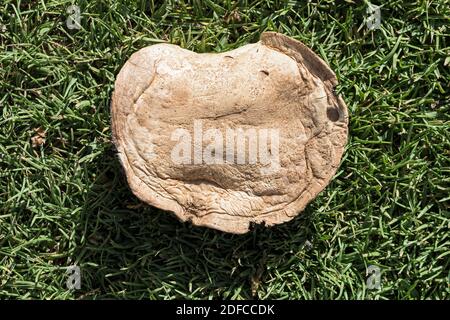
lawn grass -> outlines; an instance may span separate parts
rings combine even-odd
[[[109,298],[267,299],[450,299],[450,0],[385,1],[381,8],[382,28],[370,31],[365,24],[367,1],[283,1],[279,0],[239,1],[166,1],[162,6],[155,1],[76,1],[82,12],[81,30],[68,30],[66,8],[74,2],[61,0],[3,1],[0,8],[0,298],[92,299]],[[142,204],[129,190],[112,144],[109,105],[115,77],[123,64],[139,48],[161,42],[169,42],[197,52],[217,52],[229,50],[257,40],[265,30],[278,31],[304,42],[330,64],[341,82],[336,91],[342,94],[349,108],[350,121],[349,140],[340,168],[331,184],[294,221],[272,228],[257,227],[247,235],[233,235],[181,223],[169,214]],[[79,265],[82,273],[81,290],[69,290],[66,286],[66,266]],[[369,265],[380,267],[381,288],[368,288],[366,271]]]

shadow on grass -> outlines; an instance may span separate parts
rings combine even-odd
[[[108,298],[149,298],[158,299],[181,298],[206,298],[225,299],[234,297],[253,298],[262,298],[266,292],[256,294],[262,283],[265,287],[271,280],[267,272],[301,259],[298,255],[299,250],[308,250],[306,240],[313,241],[312,215],[308,210],[292,221],[282,225],[270,228],[255,226],[252,231],[244,235],[233,235],[180,222],[171,214],[141,203],[132,193],[128,187],[119,162],[111,144],[96,163],[91,164],[97,171],[96,178],[87,192],[84,206],[79,215],[76,247],[73,255],[82,272],[82,288],[76,292],[79,299]]]

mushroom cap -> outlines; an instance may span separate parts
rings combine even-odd
[[[173,213],[181,220],[231,233],[246,233],[251,223],[274,225],[290,220],[301,212],[305,207],[329,182],[338,168],[348,136],[348,115],[345,102],[333,92],[337,82],[335,74],[324,61],[302,43],[279,33],[265,32],[258,43],[249,44],[228,52],[199,54],[170,44],[157,44],[139,50],[130,57],[117,76],[111,106],[113,139],[130,187],[134,194],[146,203]]]

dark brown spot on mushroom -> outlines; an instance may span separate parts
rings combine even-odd
[[[327,108],[327,116],[330,121],[335,122],[339,119],[339,113],[337,109],[332,107],[328,107],[330,108]]]
[[[269,75],[269,72],[265,70],[261,70],[259,71],[263,73],[267,76]]]

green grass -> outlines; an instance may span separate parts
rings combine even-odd
[[[450,299],[450,0],[388,1],[382,6],[382,29],[368,31],[365,22],[367,3],[360,1],[312,1],[255,0],[251,1],[168,1],[161,6],[154,1],[77,1],[82,13],[81,30],[69,30],[66,26],[66,8],[73,2],[61,0],[1,1],[0,8],[0,298],[93,299],[105,298],[196,299],[212,298],[227,299],[257,298],[294,299]],[[306,43],[332,66],[341,82],[337,91],[343,95],[349,107],[350,137],[340,168],[331,184],[294,221],[269,229],[258,227],[246,235],[232,235],[181,223],[169,214],[141,204],[128,188],[112,144],[109,107],[115,76],[132,53],[145,46],[167,41],[197,52],[220,52],[256,41],[265,29],[281,32]],[[78,264],[82,272],[82,289],[74,291],[66,288],[66,266]],[[381,289],[371,291],[366,284],[366,269],[371,264],[381,269]],[[31,138],[37,135],[38,128],[45,132],[45,144],[33,147]]]

